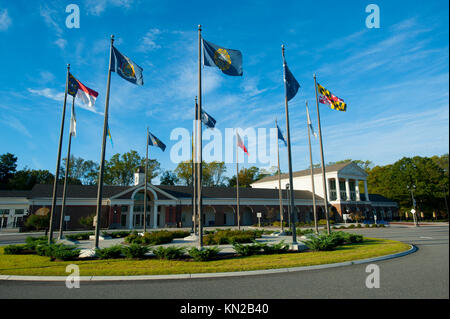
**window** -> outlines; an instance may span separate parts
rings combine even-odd
[[[24,214],[24,209],[15,209],[15,214],[17,215]]]
[[[128,206],[121,206],[121,212],[128,212]]]
[[[0,215],[8,215],[9,213],[9,209],[0,209]]]

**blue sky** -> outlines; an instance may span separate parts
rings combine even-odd
[[[82,82],[100,93],[95,106],[98,113],[104,112],[110,35],[115,34],[117,48],[144,69],[144,86],[138,87],[112,73],[110,105],[110,125],[115,147],[108,143],[105,158],[134,149],[145,156],[146,126],[168,146],[166,153],[151,147],[150,157],[159,160],[163,169],[174,169],[177,165],[170,160],[170,148],[176,141],[169,140],[172,129],[182,126],[191,131],[197,83],[197,24],[203,24],[203,38],[216,44],[242,51],[244,77],[231,77],[222,74],[218,68],[203,68],[203,106],[217,121],[217,129],[239,127],[271,128],[276,117],[285,131],[284,94],[282,74],[281,44],[286,44],[286,57],[289,67],[301,86],[298,95],[289,103],[294,171],[309,166],[309,158],[304,103],[308,100],[313,124],[317,127],[313,74],[317,74],[318,82],[347,102],[347,112],[338,112],[320,104],[320,110],[326,162],[348,158],[370,160],[379,165],[389,164],[405,156],[429,156],[447,153],[449,146],[449,21],[447,1],[225,1],[154,1],[132,0],[10,1],[0,0],[0,34],[2,70],[0,76],[0,154],[10,152],[18,156],[18,168],[55,169],[67,63],[71,63],[71,71]],[[99,162],[103,116],[77,106],[77,135],[72,144],[72,154]],[[365,6],[375,2],[380,8],[380,29],[367,29]],[[80,7],[80,29],[68,29],[65,25],[67,14],[64,9],[72,2]],[[64,157],[68,138],[70,111],[68,107],[63,148]],[[313,162],[320,162],[318,141],[313,141]],[[287,171],[286,148],[280,151],[282,171]],[[234,164],[229,164],[227,176],[234,173]]]

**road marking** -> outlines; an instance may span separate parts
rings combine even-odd
[[[432,239],[432,237],[428,237],[422,236],[418,238],[428,239]]]

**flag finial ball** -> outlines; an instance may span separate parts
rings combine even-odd
[[[200,29],[201,31],[201,27],[202,27],[200,23],[198,26],[199,31]]]

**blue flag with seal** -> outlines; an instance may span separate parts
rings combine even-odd
[[[201,119],[202,122],[209,128],[214,128],[216,123],[216,120],[209,115],[209,114],[202,110]]]
[[[286,91],[287,101],[291,100],[297,93],[300,86],[299,84],[293,75],[290,71],[285,60],[284,61],[283,65],[284,71],[284,79]]]
[[[286,147],[287,145],[287,143],[278,125],[277,124],[278,138],[278,139],[283,141]]]
[[[203,39],[203,64],[206,66],[217,66],[225,74],[232,76],[243,76],[242,61],[242,56],[241,52],[237,50],[227,49],[216,45]]]
[[[149,141],[149,145],[155,146],[159,147],[162,151],[165,151],[166,145],[163,143],[156,137],[153,134],[149,133],[149,137],[150,137]]]
[[[143,69],[124,55],[119,52],[113,45],[112,48],[111,71],[116,72],[120,76],[126,80],[137,85],[143,86],[143,75],[142,73]]]

